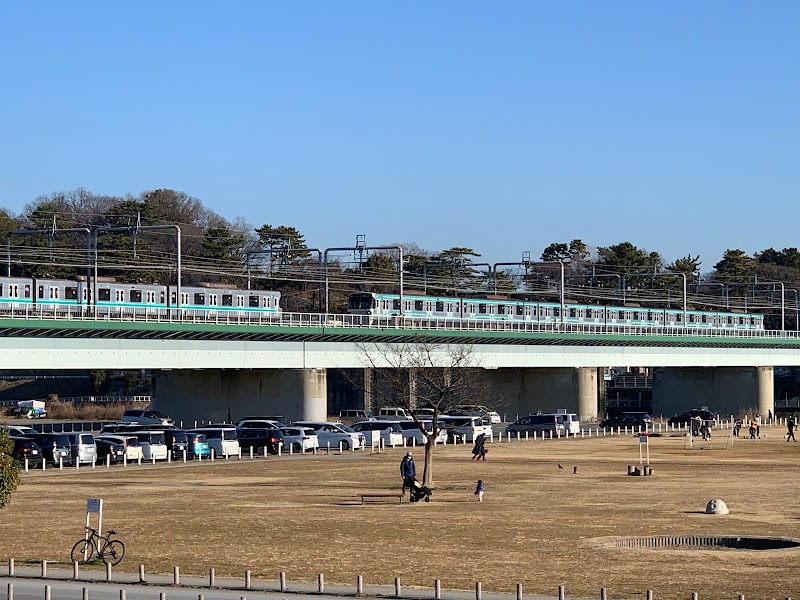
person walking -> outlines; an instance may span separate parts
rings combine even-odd
[[[478,480],[474,494],[478,497],[478,501],[482,503],[483,493],[484,495],[485,486],[484,482],[482,480]]]
[[[486,433],[482,433],[476,436],[474,446],[472,452],[473,457],[472,460],[481,460],[485,461],[487,451],[485,447]]]
[[[400,470],[403,481],[403,485],[401,493],[404,494],[407,487],[411,489],[413,485],[413,481],[416,477],[416,470],[413,458],[412,452],[408,451],[401,461]]]
[[[786,422],[788,430],[787,437],[787,443],[791,439],[797,442],[794,433],[796,426],[795,417],[791,416],[787,418]]]

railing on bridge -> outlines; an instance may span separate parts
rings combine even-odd
[[[19,305],[11,303],[0,303],[0,318],[27,320],[158,323],[186,324],[302,327],[373,328],[388,330],[403,330],[540,333],[654,336],[705,338],[754,338],[774,340],[800,340],[800,332],[793,331],[732,329],[713,329],[689,325],[685,327],[661,327],[615,324],[505,321],[482,319],[465,319],[394,316],[380,317],[365,315],[303,313],[285,313],[279,314],[236,312],[232,314],[220,311],[115,307],[103,307],[103,313],[94,312],[93,307],[83,305],[59,308],[55,311],[33,305]]]

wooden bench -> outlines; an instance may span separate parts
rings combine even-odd
[[[403,497],[403,493],[391,492],[367,492],[359,494],[361,498],[361,504],[364,504],[365,499],[390,498],[399,498],[399,503],[402,504]]]

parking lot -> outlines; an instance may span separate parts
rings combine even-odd
[[[783,428],[764,428],[762,440],[739,440],[727,451],[721,430],[711,443],[684,450],[684,437],[653,437],[650,442],[653,477],[627,477],[626,466],[638,462],[638,438],[632,436],[491,444],[486,464],[470,461],[470,445],[438,447],[434,464],[436,489],[430,504],[398,504],[389,500],[360,506],[359,492],[399,489],[399,463],[403,450],[295,456],[107,469],[28,473],[0,522],[0,556],[26,560],[68,561],[68,551],[81,533],[87,496],[105,499],[104,528],[116,528],[128,551],[122,566],[134,572],[141,562],[152,572],[169,573],[175,564],[185,573],[202,573],[214,566],[219,574],[238,575],[249,568],[255,577],[274,580],[281,570],[291,579],[312,580],[322,571],[327,581],[349,583],[360,573],[368,583],[390,584],[396,576],[406,585],[430,586],[437,577],[445,587],[469,589],[479,579],[486,590],[512,591],[518,581],[530,592],[550,592],[565,583],[568,595],[597,597],[599,586],[606,586],[612,598],[632,598],[652,588],[658,598],[686,598],[691,590],[706,598],[797,596],[798,550],[765,551],[608,549],[598,545],[594,537],[711,534],[800,537],[800,500],[793,485],[800,459],[800,446],[782,439]],[[707,500],[724,498],[732,513],[723,517],[702,514]],[[484,503],[477,503],[472,493],[478,478],[487,482]],[[422,450],[416,450],[419,472],[422,467]]]

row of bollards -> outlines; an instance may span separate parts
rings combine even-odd
[[[434,583],[434,600],[441,600],[441,581],[437,578]],[[394,597],[399,598],[403,596],[399,577],[394,580]],[[358,575],[356,585],[356,596],[363,596],[363,577]],[[475,600],[482,600],[482,583],[478,580],[475,584]],[[324,574],[318,574],[318,594],[324,594]],[[14,600],[14,583],[8,583],[7,590],[7,600]],[[44,585],[44,600],[52,600],[51,585]],[[565,600],[565,588],[562,584],[557,587],[558,600]],[[516,584],[516,600],[522,600],[522,584]],[[600,600],[607,600],[607,591],[605,587],[600,587]],[[281,571],[281,592],[286,592],[285,579],[285,573]],[[89,600],[89,589],[85,587],[82,590],[82,600]],[[646,590],[646,600],[654,600],[653,590]],[[119,589],[119,600],[126,600],[126,590]],[[214,587],[214,569],[210,569],[210,587]],[[249,580],[250,570],[245,572],[247,583],[244,588],[250,589]],[[159,600],[166,600],[166,592],[159,592]],[[698,592],[691,592],[691,600],[698,600]],[[198,600],[205,600],[204,594],[198,594]],[[738,600],[745,600],[744,594],[738,594]],[[239,600],[247,600],[244,596]],[[792,600],[790,596],[785,600]]]

